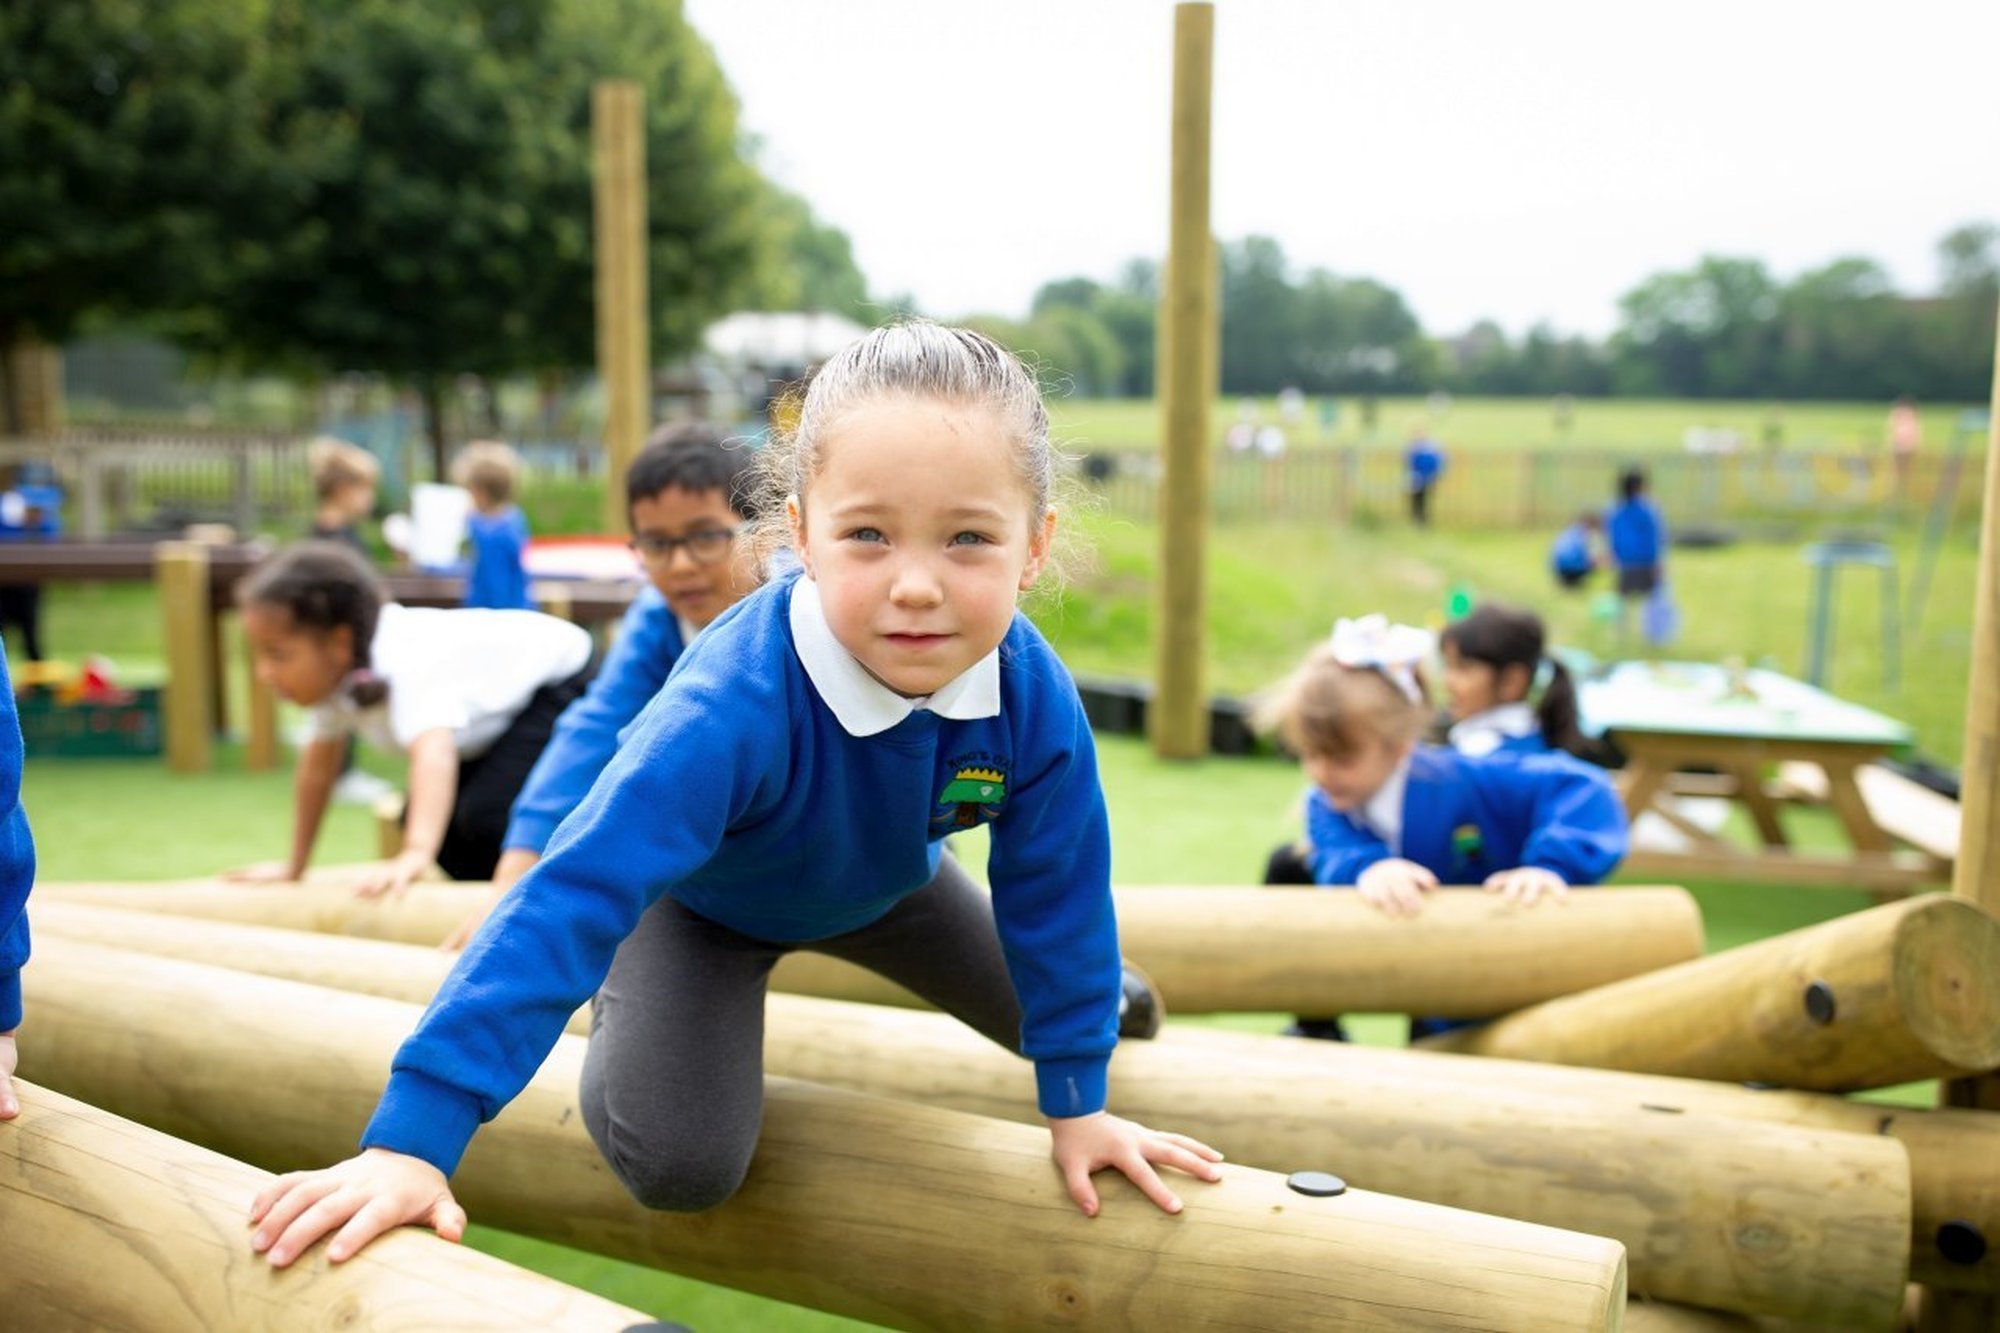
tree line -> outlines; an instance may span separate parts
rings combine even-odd
[[[1396,290],[1369,278],[1345,278],[1318,266],[1295,275],[1276,241],[1258,235],[1220,245],[1221,389],[1229,394],[1268,394],[1289,386],[1311,393],[1412,393],[1438,389],[1487,394],[1883,401],[1904,394],[1935,401],[1984,401],[1990,387],[2000,295],[2000,227],[1976,222],[1956,228],[1938,242],[1942,287],[1926,298],[1899,294],[1881,264],[1863,257],[1842,258],[1784,281],[1756,259],[1706,255],[1688,269],[1653,274],[1620,298],[1618,326],[1608,338],[1593,340],[1538,325],[1514,339],[1490,319],[1453,338],[1427,333]],[[1075,276],[1042,285],[1025,320],[975,316],[971,321],[1067,374],[1078,393],[1144,397],[1153,392],[1159,266],[1135,258],[1109,283]]]
[[[631,78],[645,87],[652,350],[663,360],[691,350],[708,323],[731,310],[856,307],[865,293],[845,236],[759,172],[719,65],[673,4],[631,0],[95,0],[0,6],[0,302],[0,350],[27,338],[57,344],[91,319],[134,324],[234,364],[309,374],[357,370],[381,373],[418,389],[440,453],[439,394],[455,375],[549,374],[594,364],[590,89],[600,78]]]

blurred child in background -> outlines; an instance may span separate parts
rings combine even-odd
[[[530,533],[524,514],[514,502],[521,470],[519,455],[508,445],[494,441],[478,441],[467,444],[453,461],[452,480],[466,489],[472,499],[472,511],[467,517],[467,533],[471,549],[464,607],[503,610],[534,610],[536,605],[530,597],[524,560]]]
[[[1460,753],[1476,757],[1500,750],[1542,754],[1554,748],[1589,759],[1589,747],[1580,730],[1577,688],[1568,669],[1546,651],[1546,630],[1540,617],[1528,611],[1487,603],[1446,626],[1440,637],[1446,707],[1450,722],[1446,741]]]
[[[1595,512],[1585,512],[1560,532],[1550,549],[1550,567],[1559,585],[1567,590],[1582,587],[1599,566],[1600,558],[1597,547],[1602,533],[1602,520]]]
[[[379,463],[370,452],[347,441],[324,435],[311,442],[308,451],[309,470],[315,494],[315,506],[311,528],[312,539],[344,542],[365,556],[367,551],[358,526],[374,512],[380,473]]]

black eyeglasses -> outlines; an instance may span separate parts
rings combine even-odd
[[[727,557],[734,540],[742,529],[738,528],[706,528],[678,538],[648,533],[636,535],[628,544],[645,562],[670,564],[676,550],[684,547],[694,562],[705,565],[719,563]]]

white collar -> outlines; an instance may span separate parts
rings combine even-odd
[[[1361,811],[1362,818],[1394,853],[1400,855],[1401,849],[1404,799],[1412,755],[1406,754],[1379,788],[1363,805]]]
[[[822,601],[813,578],[802,574],[793,584],[788,618],[797,656],[818,693],[848,734],[862,738],[889,730],[915,711],[926,710],[958,721],[997,716],[1000,711],[999,653],[997,648],[927,697],[910,700],[876,681],[836,638],[826,620]]]
[[[674,618],[684,649],[692,644],[701,630],[676,612]]]
[[[1497,706],[1464,719],[1449,729],[1447,739],[1452,748],[1468,756],[1479,757],[1497,750],[1505,740],[1535,735],[1539,730],[1539,720],[1535,712],[1527,703],[1518,701]]]

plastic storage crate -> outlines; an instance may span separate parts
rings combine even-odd
[[[123,692],[131,697],[114,702],[98,701],[61,702],[53,692],[40,689],[27,691],[16,698],[26,758],[64,758],[157,756],[162,753],[161,692],[157,687],[142,687]]]

